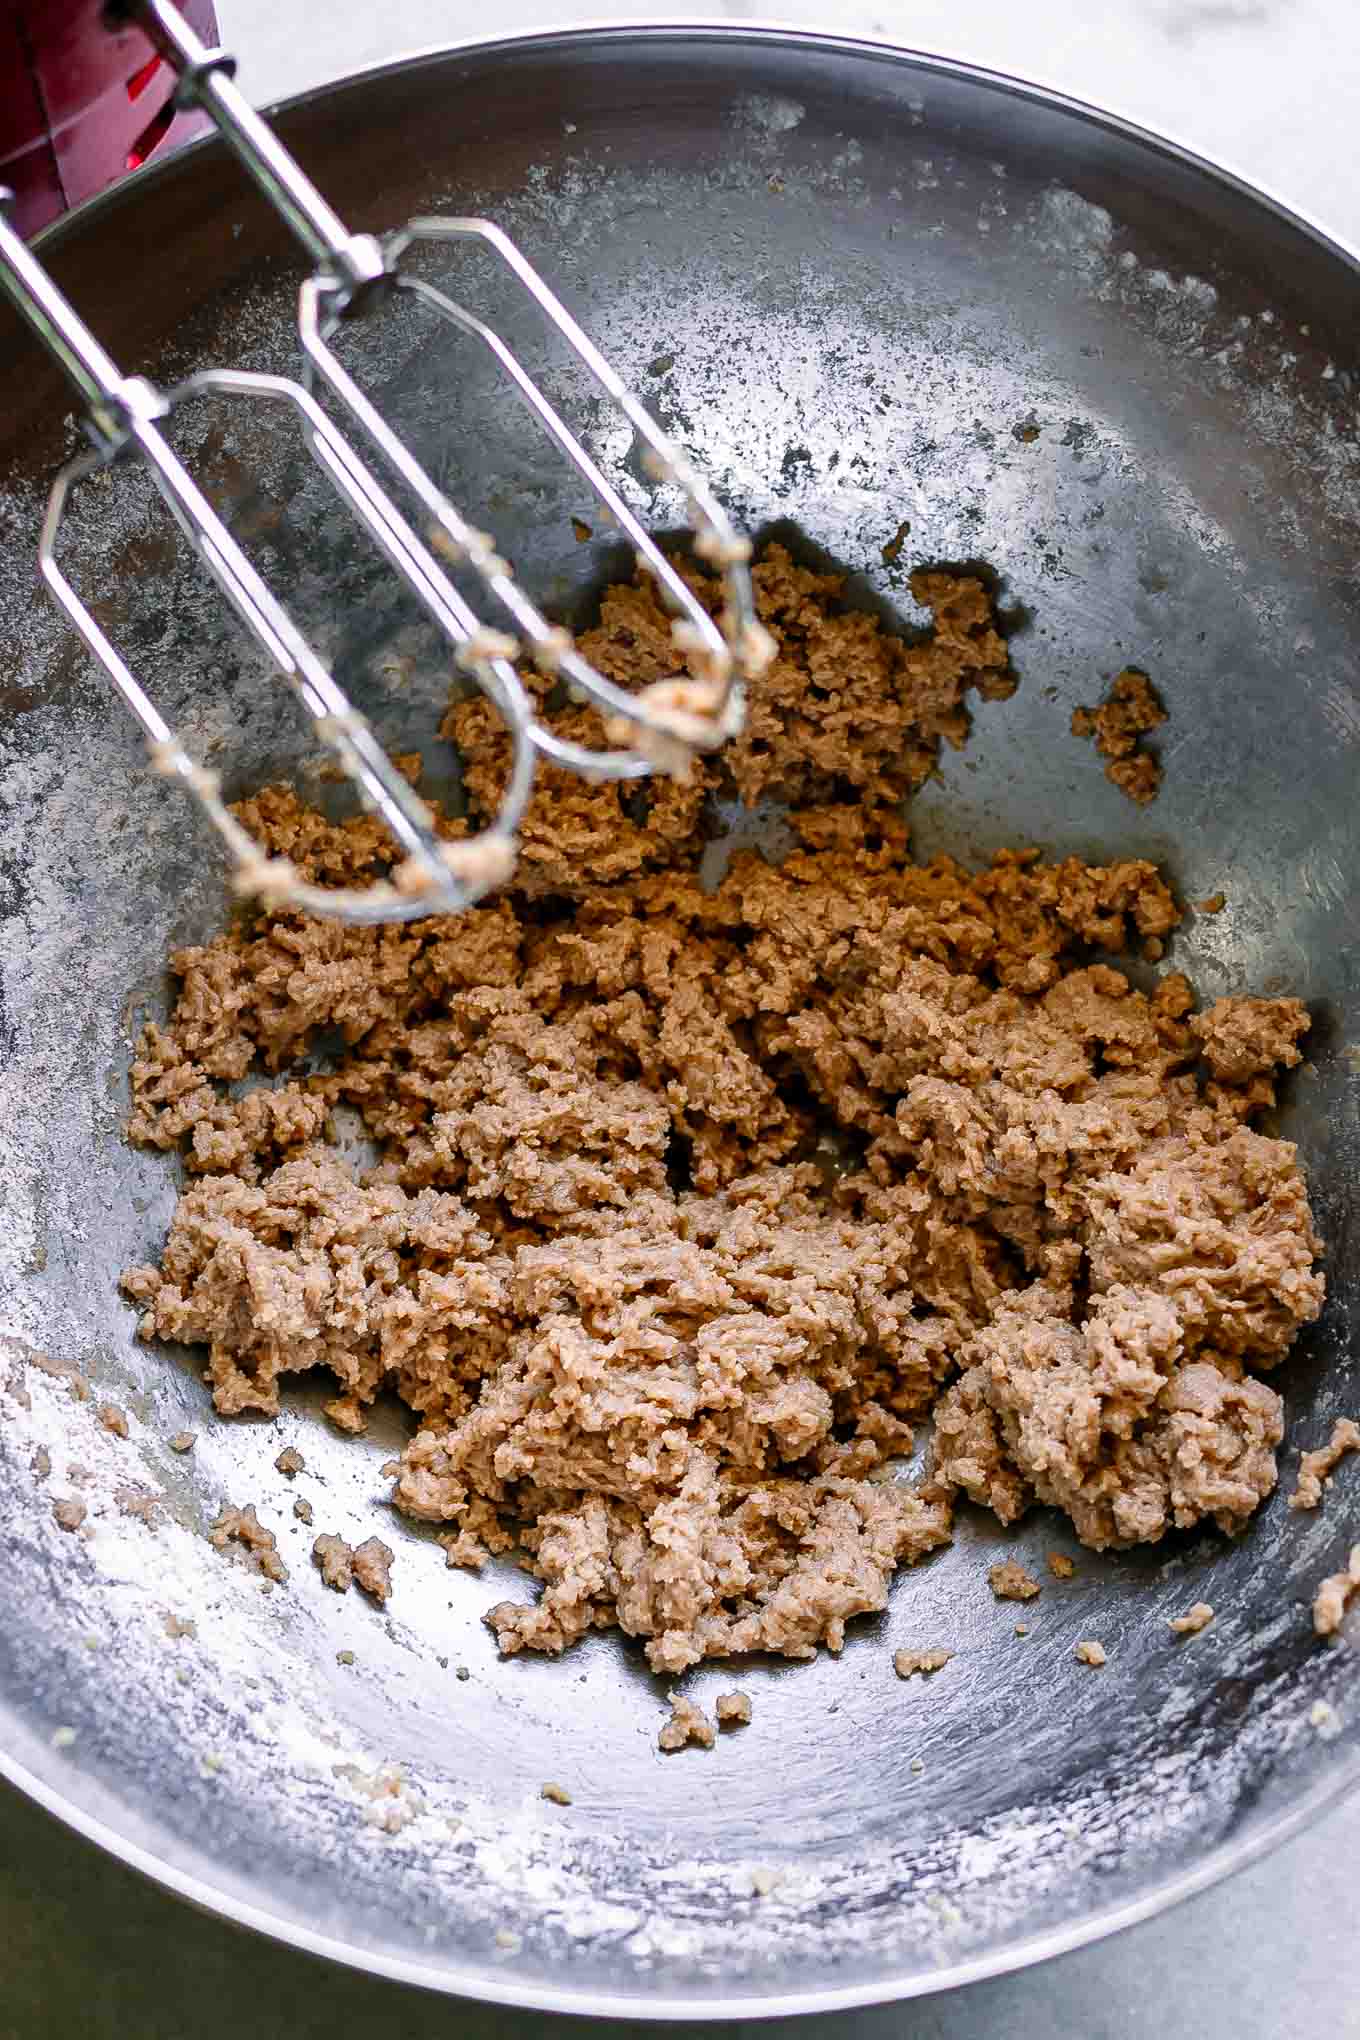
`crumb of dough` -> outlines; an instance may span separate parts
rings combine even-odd
[[[563,1807],[573,1804],[572,1794],[562,1784],[549,1780],[540,1786],[540,1797],[544,1800]]]
[[[1113,759],[1105,768],[1105,776],[1136,805],[1148,805],[1156,798],[1161,786],[1163,771],[1160,761],[1150,753],[1139,751],[1132,755]],[[1153,941],[1145,945],[1145,950],[1153,949]]]
[[[172,1611],[166,1611],[163,1616],[163,1627],[166,1635],[172,1640],[197,1637],[197,1623],[192,1619],[179,1616]]]
[[[308,1526],[312,1525],[314,1518],[313,1504],[304,1498],[298,1497],[293,1504],[293,1514],[296,1520]]]
[[[988,1583],[997,1599],[1026,1601],[1035,1598],[1041,1591],[1041,1584],[1015,1560],[1006,1560],[992,1565],[988,1571]]]
[[[36,1479],[45,1479],[50,1475],[52,1461],[47,1447],[40,1446],[35,1449],[30,1462],[30,1469]]]
[[[1210,916],[1216,915],[1224,910],[1226,903],[1226,896],[1224,892],[1219,891],[1211,895],[1192,903],[1196,912]]]
[[[1139,749],[1139,738],[1167,721],[1167,712],[1145,673],[1129,667],[1117,675],[1103,703],[1094,709],[1081,707],[1072,712],[1071,728],[1074,736],[1094,738],[1098,752],[1108,760],[1104,775],[1131,799],[1140,805],[1152,802],[1161,787],[1162,767],[1154,755]]]
[[[347,1591],[353,1580],[353,1550],[344,1540],[334,1534],[322,1533],[316,1538],[312,1550],[312,1557],[320,1572],[324,1584],[341,1593]]]
[[[658,1748],[664,1752],[676,1752],[693,1743],[705,1749],[712,1749],[716,1741],[716,1729],[714,1724],[695,1703],[681,1696],[673,1696],[670,1702],[671,1716],[660,1728],[657,1739]]]
[[[1211,1605],[1201,1601],[1194,1603],[1187,1612],[1179,1617],[1169,1619],[1168,1626],[1175,1633],[1185,1635],[1194,1635],[1206,1628],[1214,1619],[1214,1610]]]
[[[125,1411],[118,1405],[111,1403],[104,1403],[99,1406],[96,1413],[98,1423],[107,1432],[122,1439],[128,1439],[130,1435],[128,1419]]]
[[[182,1431],[173,1435],[169,1440],[169,1448],[179,1454],[186,1454],[193,1450],[197,1435],[186,1431]]]
[[[751,1883],[753,1892],[756,1896],[765,1897],[770,1896],[782,1881],[781,1873],[777,1870],[765,1867],[757,1867],[751,1873]]]
[[[1316,1634],[1323,1636],[1336,1634],[1350,1601],[1360,1586],[1360,1543],[1351,1549],[1346,1569],[1324,1579],[1317,1590],[1312,1605],[1313,1624]]]
[[[955,1502],[966,1495],[1011,1524],[1037,1500],[1062,1508],[1091,1548],[1137,1544],[1204,1520],[1237,1531],[1275,1483],[1282,1403],[1263,1378],[1322,1306],[1317,1240],[1294,1148],[1254,1130],[1308,1020],[1295,1000],[1221,1000],[1202,1016],[1177,973],[1141,991],[1107,959],[1170,937],[1181,911],[1152,863],[1057,861],[1018,846],[974,871],[944,856],[918,864],[897,804],[967,732],[966,698],[1001,699],[1014,685],[986,587],[970,575],[913,577],[933,626],[910,644],[842,604],[842,584],[772,548],[755,569],[760,618],[778,643],[743,736],[677,783],[593,786],[547,767],[525,818],[517,887],[464,914],[370,929],[257,910],[171,959],[180,990],[168,1022],[145,1029],[132,1070],[132,1139],[182,1156],[189,1175],[157,1265],[125,1271],[145,1335],[201,1345],[218,1411],[275,1413],[293,1379],[314,1369],[334,1379],[328,1415],[352,1432],[390,1389],[416,1419],[392,1496],[398,1509],[445,1531],[451,1566],[522,1552],[538,1592],[489,1611],[500,1652],[559,1652],[610,1626],[638,1638],[658,1673],[765,1650],[798,1659],[841,1648],[853,1618],[884,1608],[894,1575],[950,1541]],[[260,844],[325,886],[383,877],[395,852],[373,816],[334,823],[277,786],[237,810]],[[585,653],[629,689],[674,676],[669,620],[642,580],[608,592]],[[791,802],[784,862],[737,850],[715,887],[697,881],[713,800]],[[494,811],[510,750],[493,708],[470,697],[448,714],[464,753],[470,818],[438,823],[453,838]],[[360,1174],[327,1131],[339,1106],[358,1113],[380,1159]],[[931,1467],[913,1483],[880,1480],[934,1414]],[[593,711],[552,705],[535,692],[558,735],[593,742]]]
[[[1107,1663],[1107,1654],[1104,1648],[1098,1641],[1087,1639],[1077,1643],[1074,1650],[1074,1655],[1078,1662],[1093,1667],[1101,1667]]]
[[[159,1520],[159,1509],[165,1497],[146,1489],[134,1486],[121,1486],[114,1491],[114,1498],[121,1513],[150,1526],[154,1526]]]
[[[1332,1475],[1342,1459],[1349,1453],[1360,1450],[1360,1426],[1349,1417],[1335,1420],[1328,1442],[1317,1450],[1306,1452],[1301,1457],[1296,1487],[1289,1498],[1289,1508],[1296,1510],[1312,1510],[1319,1506]]]
[[[280,1452],[274,1461],[275,1469],[290,1479],[305,1470],[305,1462],[301,1453],[295,1447],[287,1447]]]
[[[1046,1562],[1049,1570],[1054,1577],[1061,1580],[1071,1579],[1076,1568],[1071,1557],[1059,1551],[1051,1551],[1046,1556]]]
[[[749,1725],[752,1718],[752,1701],[744,1691],[736,1690],[731,1692],[719,1694],[715,1702],[715,1714],[719,1728]]]
[[[367,1539],[355,1548],[352,1559],[354,1583],[381,1605],[387,1603],[391,1590],[390,1570],[395,1556],[392,1549],[375,1536]]]
[[[904,1680],[918,1674],[923,1676],[935,1673],[951,1660],[954,1653],[944,1648],[929,1648],[922,1650],[900,1650],[894,1653],[893,1661],[894,1669],[898,1677]]]
[[[55,1501],[52,1508],[53,1518],[61,1529],[68,1532],[78,1531],[86,1520],[88,1509],[85,1503],[75,1498],[62,1498]]]
[[[394,1557],[393,1551],[375,1536],[353,1548],[338,1536],[322,1533],[314,1542],[312,1556],[321,1573],[324,1583],[339,1592],[344,1592],[354,1583],[380,1604],[385,1604],[391,1591],[390,1570]]]
[[[268,1582],[282,1584],[289,1578],[288,1570],[277,1550],[274,1533],[260,1523],[254,1505],[248,1504],[243,1508],[225,1507],[207,1535],[216,1550],[225,1554],[232,1544],[240,1544],[254,1566]]]

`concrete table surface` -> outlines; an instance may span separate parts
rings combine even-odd
[[[1360,243],[1360,155],[1352,136],[1360,97],[1360,14],[1350,0],[1027,0],[782,0],[691,0],[651,7],[634,0],[498,0],[499,31],[592,19],[774,19],[894,40],[1030,76],[1149,124],[1229,164],[1351,243]],[[0,1786],[0,2040],[81,2034],[83,2040],[304,2040],[424,2040],[455,2033],[469,2040],[541,2040],[583,2029],[576,2022],[454,2003],[363,1978],[263,1942],[187,1908],[81,1842],[6,1788]],[[1360,2036],[1360,1984],[1352,1959],[1360,1921],[1360,1799],[1265,1861],[1154,1922],[1012,1978],[864,2014],[787,2022],[791,2040],[882,2040],[898,2035],[930,2040],[1152,2039],[1186,2032],[1248,2040]],[[389,57],[485,32],[486,13],[466,0],[244,0],[217,0],[224,38],[243,54],[241,84],[263,102]],[[591,2040],[658,2029],[596,2027]],[[754,2025],[672,2030],[753,2034]]]

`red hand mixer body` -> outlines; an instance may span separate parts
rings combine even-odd
[[[179,113],[175,105],[176,74],[139,30],[130,27],[111,34],[103,21],[105,0],[0,0],[0,183],[16,191],[15,225],[26,237],[132,169],[208,128],[210,122],[196,110]],[[184,0],[181,11],[205,41],[216,42],[214,0]]]

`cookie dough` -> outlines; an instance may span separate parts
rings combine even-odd
[[[1351,1452],[1360,1451],[1360,1426],[1351,1418],[1338,1418],[1334,1424],[1329,1438],[1325,1446],[1301,1455],[1296,1487],[1288,1499],[1290,1508],[1296,1510],[1312,1510],[1318,1507],[1340,1462]]]
[[[1130,667],[1117,674],[1104,701],[1096,708],[1079,707],[1072,713],[1071,728],[1074,735],[1093,739],[1100,754],[1106,759],[1105,776],[1139,806],[1149,804],[1160,790],[1164,770],[1158,758],[1141,747],[1140,738],[1168,720],[1166,710],[1146,674]]]
[[[132,1072],[132,1139],[181,1154],[189,1173],[159,1264],[127,1271],[145,1335],[201,1345],[219,1411],[275,1413],[290,1376],[318,1370],[333,1376],[332,1420],[357,1431],[380,1390],[393,1388],[414,1414],[393,1497],[411,1518],[448,1527],[450,1564],[519,1549],[542,1583],[536,1600],[499,1602],[488,1618],[503,1651],[562,1652],[591,1631],[618,1625],[669,1675],[709,1657],[838,1650],[853,1617],[884,1607],[893,1575],[947,1542],[960,1495],[1013,1522],[1036,1500],[1063,1508],[1088,1546],[1133,1544],[1206,1519],[1237,1531],[1275,1482],[1281,1399],[1264,1379],[1323,1301],[1307,1193],[1292,1146],[1253,1130],[1309,1024],[1298,1001],[1223,998],[1201,1015],[1178,974],[1140,991],[1105,958],[1170,936],[1180,909],[1150,862],[1085,863],[1018,846],[976,871],[943,857],[918,865],[896,804],[967,731],[966,694],[1001,700],[1014,685],[986,589],[971,575],[919,574],[910,584],[934,627],[910,643],[842,605],[840,583],[773,548],[755,572],[761,616],[779,645],[739,741],[682,783],[595,786],[549,771],[526,820],[517,888],[464,915],[369,929],[263,913],[171,958],[180,989],[168,1024],[148,1027]],[[258,840],[323,883],[362,882],[392,861],[372,818],[333,823],[276,787],[239,810]],[[671,670],[669,627],[647,583],[612,590],[586,651],[613,679],[640,688]],[[779,866],[739,851],[717,884],[698,874],[715,799],[787,802],[790,851]],[[449,711],[465,757],[471,827],[496,803],[508,749],[491,709],[473,699]],[[337,1108],[358,1112],[381,1160],[357,1171],[330,1138]],[[885,1478],[932,1410],[937,1440],[924,1478]],[[589,737],[592,712],[570,706],[553,717],[563,736]]]
[[[697,1704],[682,1696],[672,1696],[670,1703],[671,1713],[658,1732],[657,1745],[662,1752],[675,1753],[692,1744],[709,1750],[715,1746],[717,1733],[714,1723]]]
[[[917,1675],[928,1676],[942,1669],[953,1657],[954,1653],[944,1648],[930,1648],[922,1650],[900,1650],[894,1653],[893,1662],[895,1671],[898,1677],[905,1680]]]
[[[1360,1586],[1360,1543],[1351,1548],[1345,1569],[1324,1579],[1316,1591],[1312,1605],[1313,1622],[1316,1633],[1321,1636],[1329,1636],[1338,1632],[1347,1609]]]

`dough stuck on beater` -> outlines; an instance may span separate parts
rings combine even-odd
[[[637,705],[651,720],[637,723],[622,715],[606,720],[606,734],[610,742],[636,750],[657,771],[685,781],[693,774],[697,754],[717,749],[733,732],[730,720],[723,719],[724,689],[717,681],[683,677],[649,683],[636,694]]]

